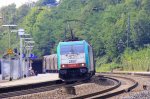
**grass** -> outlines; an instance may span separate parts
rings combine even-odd
[[[106,72],[116,69],[114,70],[118,69],[116,70],[131,71],[150,71],[150,49],[149,47],[147,48],[141,49],[140,51],[128,50],[127,49],[121,57],[121,62],[119,63],[115,63],[114,61],[111,63],[109,63],[97,64],[96,69],[97,72]],[[96,61],[101,61],[101,59],[99,59]],[[98,62],[96,63],[101,63],[99,62]]]

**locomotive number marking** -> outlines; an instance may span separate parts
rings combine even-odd
[[[69,60],[69,63],[76,63],[76,60]]]

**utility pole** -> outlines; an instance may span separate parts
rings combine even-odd
[[[130,14],[128,12],[128,18],[127,25],[128,23],[127,28],[127,49],[129,46],[129,41],[130,29]]]
[[[20,62],[21,74],[22,78],[23,76],[23,67],[24,69],[22,62],[23,64],[22,60],[23,61],[22,55],[23,51],[22,53],[23,44],[22,41],[23,43],[23,38],[22,37],[25,33],[24,29],[20,29],[18,30],[18,34],[20,37]]]
[[[28,64],[27,62],[28,65],[26,66],[26,70],[28,70],[29,69],[31,65],[30,64],[30,60],[31,56],[30,58],[31,52],[32,48],[33,50],[34,45],[32,45],[36,42],[31,39],[33,38],[27,38],[29,39],[26,38],[27,41],[25,41],[25,48],[27,52],[26,53],[27,58],[26,56],[27,60]],[[27,71],[26,74],[27,75],[29,75],[29,72]]]
[[[9,31],[8,36],[8,50],[11,50],[12,52],[11,45],[10,32],[11,34],[10,29],[10,27],[16,27],[18,25],[13,25],[7,24],[9,25],[1,25],[4,27],[8,27]],[[10,79],[9,79],[11,82],[12,78],[12,73],[11,72],[12,72],[11,59],[10,52],[9,54],[9,60],[10,70]],[[7,53],[8,53],[8,52],[7,51]]]

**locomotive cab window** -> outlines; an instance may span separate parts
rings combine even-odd
[[[61,46],[60,49],[60,53],[61,55],[68,54],[75,54],[84,53],[84,46],[82,45],[64,45],[66,46]]]

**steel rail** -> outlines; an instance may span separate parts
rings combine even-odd
[[[3,98],[7,98],[17,96],[25,95],[32,94],[36,93],[49,91],[62,87],[68,87],[77,85],[82,84],[84,83],[82,82],[78,82],[71,84],[67,84],[63,82],[60,84],[56,84],[55,82],[55,85],[51,85],[42,87],[38,87],[38,84],[37,86],[36,84],[37,88],[30,87],[32,88],[27,89],[23,86],[21,86],[19,87],[23,89],[21,90],[12,92],[8,91],[10,92],[0,93],[0,99]]]
[[[8,92],[0,93],[0,99],[2,98],[6,98],[11,97],[24,95],[36,93],[41,92],[53,90],[60,87],[66,85],[63,83],[61,84],[49,85],[48,87],[48,85],[43,87],[41,86],[37,87],[39,86],[36,84],[36,88],[34,88],[31,86],[27,88],[23,86],[20,86],[20,90],[14,91],[10,91],[12,90],[8,89],[7,88]]]
[[[56,88],[58,88],[64,85],[65,84],[60,84],[58,85],[53,85],[45,87],[36,88],[24,90],[17,91],[5,93],[0,94],[0,98],[5,98],[17,96],[23,95],[36,93],[41,92],[53,90]]]
[[[101,94],[105,93],[109,91],[111,91],[117,88],[121,85],[121,82],[118,80],[113,78],[107,77],[104,78],[110,79],[114,81],[115,81],[116,84],[112,87],[110,88],[108,88],[104,90],[97,92],[93,93],[80,96],[77,96],[70,99],[82,99],[87,98]]]
[[[129,92],[130,91],[136,87],[138,86],[138,82],[137,82],[134,80],[130,78],[118,76],[112,76],[110,77],[114,77],[118,78],[116,77],[128,80],[132,82],[133,82],[133,84],[127,88],[124,89],[124,88],[117,91],[112,90],[115,92],[109,92],[103,95],[99,95],[91,97],[89,98],[94,99],[103,99],[115,96],[121,94],[125,92]]]
[[[42,87],[56,84],[60,84],[63,82],[60,80],[56,80],[52,81],[48,81],[35,83],[27,84],[18,85],[10,86],[0,87],[0,95],[2,93],[6,93],[14,91],[19,91],[23,89],[25,90],[33,88]]]

